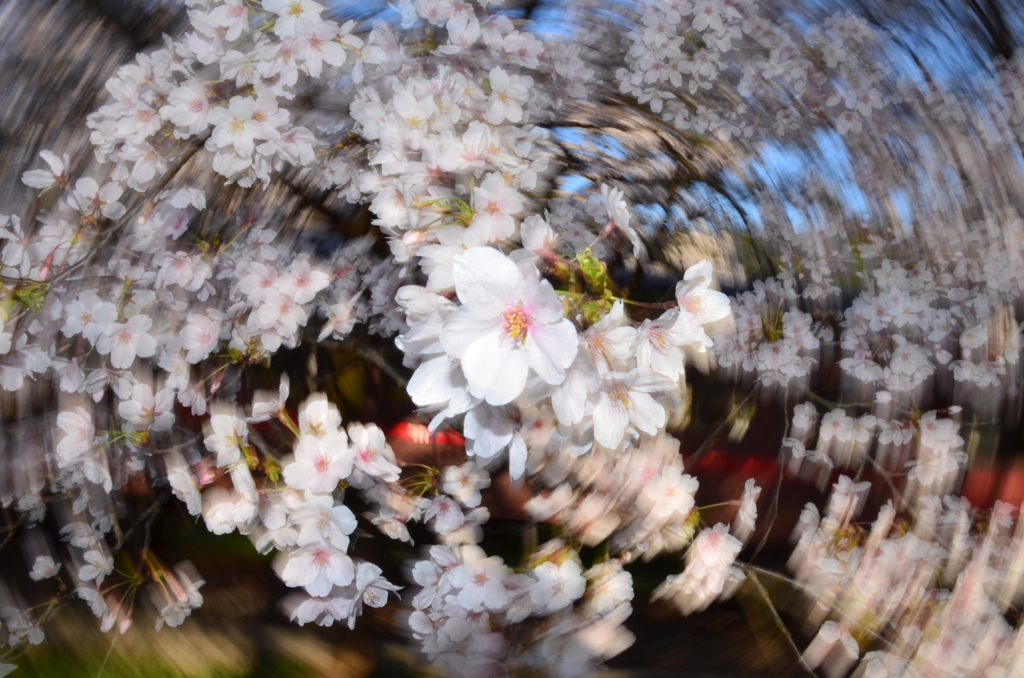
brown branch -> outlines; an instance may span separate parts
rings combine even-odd
[[[138,199],[132,207],[112,226],[104,230],[99,240],[91,247],[88,255],[78,262],[56,275],[50,282],[51,288],[75,272],[89,265],[101,250],[122,230],[128,225],[137,219],[145,207],[155,196],[159,195],[199,150],[203,148],[209,132],[200,136],[195,137],[187,148],[179,156],[174,163],[161,177],[158,183],[149,192],[150,197]]]
[[[0,544],[0,552],[11,541],[19,530],[27,521],[28,513],[24,513],[19,516],[18,520],[8,526],[6,536]]]
[[[137,199],[134,204],[116,223],[104,230],[85,256],[74,264],[60,271],[50,279],[44,282],[48,292],[76,272],[91,264],[95,258],[113,239],[121,231],[138,217],[149,202],[157,195],[164,190],[171,181],[197,152],[202,149],[209,134],[207,133],[195,138],[190,145],[177,159],[174,164],[162,176],[159,182],[149,192],[150,197]],[[16,334],[19,323],[30,310],[24,307],[9,320]]]
[[[168,500],[170,493],[161,493],[153,504],[140,514],[133,525],[119,538],[117,543],[111,550],[113,555],[119,553],[124,547],[127,542],[140,527],[145,527],[146,543],[143,548],[148,550],[149,530],[153,521],[164,503]]]

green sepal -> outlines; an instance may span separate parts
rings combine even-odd
[[[38,282],[40,283],[29,283],[18,287],[14,289],[14,295],[16,299],[34,313],[38,313],[42,311],[44,305],[47,287],[46,283]]]
[[[588,248],[582,252],[577,254],[577,262],[588,287],[599,297],[606,297],[608,292],[612,289],[613,285],[609,277],[606,264],[593,255],[592,249]]]
[[[264,469],[269,480],[274,483],[278,482],[281,477],[281,467],[276,460],[268,458],[264,460]]]

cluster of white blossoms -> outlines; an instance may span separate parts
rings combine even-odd
[[[148,547],[155,506],[126,531],[122,487],[156,477],[214,534],[246,533],[261,553],[278,550],[277,573],[296,592],[286,603],[294,622],[348,625],[399,590],[378,565],[355,556],[360,518],[395,540],[412,543],[409,525],[422,522],[437,543],[413,566],[410,631],[430,660],[456,674],[544,668],[565,676],[586,674],[630,644],[631,561],[685,551],[685,567],[656,591],[688,615],[743,586],[742,550],[755,534],[761,488],[748,479],[730,524],[707,525],[669,424],[685,410],[685,367],[695,359],[725,376],[780,395],[788,420],[768,529],[774,524],[783,474],[828,482],[833,468],[856,469],[836,483],[823,520],[812,503],[804,512],[791,566],[814,603],[808,618],[816,634],[802,661],[841,673],[869,646],[864,672],[874,678],[912,669],[926,675],[1016,675],[1024,644],[1002,615],[1017,599],[1024,562],[1020,523],[1011,537],[1007,507],[998,504],[986,530],[974,532],[970,507],[955,495],[968,455],[957,415],[982,413],[977,393],[1014,396],[1021,341],[1012,309],[1024,294],[1024,224],[967,233],[961,225],[867,238],[853,229],[781,230],[765,209],[766,256],[783,269],[730,299],[716,289],[709,260],[690,261],[669,303],[630,300],[608,271],[615,258],[641,265],[646,241],[620,188],[598,180],[572,192],[554,178],[569,164],[549,127],[571,98],[586,98],[612,77],[593,42],[614,32],[596,29],[581,40],[537,35],[486,1],[411,0],[395,6],[395,22],[338,22],[315,0],[187,0],[190,29],[122,69],[106,85],[113,99],[88,118],[97,165],[49,152],[22,178],[49,206],[34,219],[0,216],[0,389],[59,403],[43,448],[32,446],[12,466],[0,499],[21,516],[9,533],[52,517],[62,525],[63,555],[25,552],[36,583],[53,578],[87,602],[105,630],[130,627],[135,590],[145,582],[158,612],[156,627],[177,626],[202,603],[201,580],[187,565],[168,569]],[[889,103],[919,101],[879,91],[886,70],[862,62],[877,36],[857,17],[839,16],[800,38],[759,16],[754,2],[676,0],[645,6],[613,84],[687,134],[727,141],[769,131],[753,121],[766,114],[779,135],[810,118],[833,120],[838,133],[859,132]],[[464,465],[409,473],[376,425],[351,422],[313,385],[293,420],[288,381],[276,392],[245,392],[238,375],[303,344],[349,339],[358,323],[395,340],[410,374],[407,395],[439,427],[461,426],[470,458]],[[293,213],[252,208],[203,185],[213,176],[242,188],[273,187],[281,176],[309,204],[317,191],[367,206],[377,233],[315,248]],[[525,510],[561,535],[511,565],[479,547],[489,515],[482,493],[502,467],[534,491]],[[20,590],[0,612],[10,650],[42,642],[52,607],[38,617]],[[884,478],[894,495],[867,535],[853,521],[866,500],[865,471]],[[130,580],[114,570],[130,539],[146,539]],[[1001,71],[1000,92],[1019,92],[1024,78],[1012,64]],[[256,433],[262,425],[288,439],[276,448]],[[1013,120],[1024,97],[1008,97],[1000,110]],[[600,546],[608,556],[587,563],[584,548]],[[371,509],[358,517],[351,508],[354,492]]]
[[[1021,236],[1017,219],[1000,223],[999,239],[984,224],[972,233],[945,224],[924,224],[915,236],[897,232],[889,241],[875,234],[865,243],[855,231],[829,228],[777,239],[771,245],[788,270],[734,300],[734,327],[714,339],[720,363],[783,394],[791,415],[780,458],[785,474],[827,484],[835,467],[859,479],[866,468],[875,485],[840,475],[825,511],[808,503],[792,538],[797,547],[789,563],[806,601],[792,612],[806,621],[803,631],[813,639],[803,652],[803,663],[833,675],[901,676],[912,675],[1014,675],[1021,671],[1021,639],[1006,613],[1020,604],[1020,527],[1013,529],[1013,506],[997,501],[991,512],[977,509],[955,494],[969,468],[965,424],[974,436],[1019,392],[1019,333],[1012,306],[1020,298],[1019,265],[1000,241]],[[882,508],[869,530],[861,527],[857,519],[867,502]],[[772,347],[787,347],[774,365],[762,357]],[[908,249],[927,253],[909,264],[899,259]],[[941,410],[921,411],[935,402],[955,403]],[[859,293],[842,299],[852,277]],[[838,392],[838,403],[821,398],[821,393]],[[839,376],[831,388],[821,388],[828,375]],[[812,400],[793,406],[793,396],[803,394]]]
[[[920,399],[934,387],[952,382],[956,384],[955,402],[964,403],[968,393],[1014,392],[1020,348],[1020,329],[1010,326],[1010,306],[1021,296],[1019,263],[1007,261],[1000,245],[984,243],[944,256],[942,252],[910,267],[885,256],[885,250],[918,246],[930,249],[933,243],[905,237],[890,243],[877,236],[870,244],[851,245],[846,235],[834,229],[810,233],[803,242],[791,241],[780,246],[782,260],[792,263],[792,269],[737,296],[733,303],[734,325],[716,336],[715,349],[720,365],[731,369],[736,376],[751,374],[764,386],[777,385],[794,394],[812,389],[815,377],[836,365],[842,372],[842,390],[855,400],[870,399],[881,390],[900,407]],[[838,315],[830,308],[842,300],[839,276],[856,276],[860,291]],[[1017,222],[1009,222],[1006,235],[1021,236]],[[990,266],[984,259],[996,255],[1006,266]],[[864,263],[858,266],[837,263],[856,257]],[[822,257],[818,248],[829,248],[829,254]]]
[[[414,599],[410,625],[432,662],[457,674],[487,673],[516,664],[550,670],[559,675],[587,675],[599,665],[600,659],[613,656],[632,643],[632,635],[621,627],[633,595],[631,576],[617,563],[609,560],[584,571],[575,553],[557,540],[544,545],[532,558],[525,572],[516,574],[496,556],[488,556],[477,546],[465,546],[456,551],[442,545],[430,548],[430,559],[417,562],[412,577],[423,587]]]
[[[823,665],[831,674],[847,673],[859,659],[864,675],[882,678],[909,675],[973,676],[1014,676],[1024,668],[1020,634],[1007,622],[1004,613],[1020,604],[1024,545],[1019,517],[1014,529],[1013,506],[998,501],[979,527],[978,512],[963,497],[930,495],[920,498],[911,523],[898,518],[893,502],[884,504],[868,530],[856,522],[867,491],[867,483],[855,483],[842,475],[823,518],[813,504],[807,504],[793,538],[798,543],[790,563],[808,594],[806,631],[819,630],[802,657],[811,668]]]
[[[165,475],[173,491],[213,534],[249,533],[259,551],[280,550],[279,575],[303,593],[290,608],[296,622],[353,622],[365,606],[380,607],[395,588],[374,564],[355,560],[347,553],[358,518],[344,504],[344,487],[360,490],[376,510],[366,517],[388,535],[409,541],[406,523],[420,519],[452,547],[477,542],[488,512],[478,504],[488,474],[469,463],[413,492],[399,483],[400,471],[380,429],[355,423],[343,430],[339,411],[322,397],[310,397],[294,423],[287,411],[288,390],[254,396],[250,418],[220,394],[229,373],[301,343],[313,317],[326,317],[318,338],[344,338],[365,317],[383,334],[404,328],[398,342],[415,370],[408,390],[416,404],[441,411],[434,424],[461,417],[473,456],[494,460],[505,449],[515,479],[553,458],[593,453],[611,461],[664,431],[666,411],[652,394],[676,392],[684,372],[684,348],[703,352],[710,343],[702,327],[728,314],[726,297],[710,289],[710,264],[691,268],[678,290],[677,308],[643,322],[630,320],[595,252],[620,236],[641,252],[622,193],[605,185],[590,216],[597,219],[588,242],[563,245],[535,202],[550,160],[539,149],[547,134],[530,123],[560,104],[564,91],[583,96],[589,73],[572,44],[542,42],[499,13],[478,17],[472,7],[419,3],[404,19],[421,27],[444,26],[449,41],[408,59],[392,27],[377,23],[365,38],[325,18],[318,2],[211,3],[191,1],[186,35],[122,68],[107,86],[114,99],[88,119],[99,165],[88,178],[69,177],[70,160],[45,152],[46,169],[28,171],[23,182],[45,193],[65,192],[34,229],[5,216],[3,263],[9,299],[1,372],[5,390],[21,390],[31,377],[51,371],[65,401],[57,418],[56,487],[76,497],[66,531],[80,591],[108,629],[117,618],[123,633],[132,618],[128,598],[103,585],[124,542],[107,537],[117,526],[110,501],[125,482],[152,469]],[[596,565],[585,578],[579,561],[564,555],[509,581],[517,596],[494,591],[474,598],[476,583],[457,573],[447,580],[467,615],[519,601],[506,622],[476,623],[496,633],[515,617],[561,615],[536,633],[530,664],[568,663],[574,672],[629,645],[622,625],[632,593],[627,576]],[[231,182],[248,187],[286,165],[305,167],[314,181],[369,204],[377,225],[390,239],[392,262],[367,257],[373,240],[352,240],[327,258],[296,252],[296,240],[258,215],[241,215],[222,231],[209,231],[206,191],[177,181],[176,173],[203,160]],[[667,515],[652,494],[635,517],[636,544],[689,518],[695,484],[668,455],[657,455],[647,464],[680,503]],[[289,109],[301,76],[351,80],[351,128]],[[178,625],[202,600],[196,583],[150,559],[143,565],[163,594],[157,626]],[[284,458],[250,439],[248,427],[272,418],[295,435],[293,454]],[[47,493],[37,470],[27,468],[16,499],[30,521],[42,521]],[[185,411],[206,422],[205,450],[179,444]],[[43,640],[36,621],[8,621],[14,639]],[[400,286],[414,262],[427,280],[424,287]],[[464,569],[474,566],[473,546],[458,555]],[[481,655],[497,661],[501,650],[496,644]],[[504,662],[526,661],[510,648]],[[174,447],[157,461],[151,452]]]
[[[412,327],[398,339],[408,358],[421,360],[409,384],[410,397],[421,407],[441,409],[433,424],[463,414],[468,453],[488,459],[507,449],[511,473],[515,479],[527,469],[528,448],[539,456],[547,448],[577,457],[595,448],[613,456],[625,451],[643,436],[656,436],[666,423],[666,410],[653,394],[676,391],[684,370],[684,348],[703,351],[709,342],[703,325],[721,319],[729,312],[725,295],[710,289],[710,265],[706,262],[689,270],[677,289],[678,307],[639,324],[630,320],[619,300],[595,323],[587,325],[582,311],[575,315],[576,325],[565,314],[565,305],[573,306],[573,295],[563,302],[548,281],[541,279],[533,256],[517,262],[493,248],[472,248],[452,258],[454,286],[460,305],[428,289],[403,288],[399,294]]]
[[[216,466],[231,479],[232,490],[217,486],[203,492],[186,467],[180,466],[174,491],[197,514],[201,512],[209,531],[217,535],[238,531],[251,536],[258,551],[280,550],[278,573],[287,586],[301,588],[307,595],[295,600],[291,617],[300,623],[315,621],[323,625],[345,620],[351,628],[365,605],[380,607],[387,603],[388,593],[399,589],[382,577],[382,569],[371,563],[353,560],[348,554],[351,535],[358,525],[354,513],[342,503],[344,486],[355,487],[373,494],[377,486],[397,482],[400,471],[380,429],[372,425],[350,424],[346,433],[339,410],[321,394],[314,394],[299,408],[298,421],[293,421],[284,406],[290,391],[284,381],[279,392],[258,394],[248,419],[232,413],[214,414],[210,420],[211,434],[204,439],[207,450],[216,455]],[[257,457],[248,440],[248,424],[258,424],[275,417],[296,436],[293,454],[282,461],[279,473],[271,474],[283,482],[257,489],[250,469]]]
[[[749,0],[672,0],[668,2],[643,2],[633,7],[633,25],[624,35],[622,65],[614,74],[619,89],[681,132],[715,137],[724,141],[767,136],[788,137],[810,126],[825,123],[841,135],[858,136],[894,123],[902,110],[912,110],[919,118],[963,126],[989,147],[1006,147],[1024,138],[1024,74],[1019,55],[989,65],[987,70],[970,76],[969,94],[940,80],[907,73],[894,55],[908,48],[877,25],[877,19],[840,11],[797,32],[783,21],[775,21],[760,3]],[[916,63],[927,74],[928,64]]]
[[[830,120],[841,134],[861,132],[873,113],[883,108],[885,63],[874,63],[875,68],[866,68],[864,55],[880,38],[864,19],[848,14],[833,15],[822,26],[814,25],[800,37],[761,14],[757,2],[710,0],[642,3],[640,24],[629,33],[625,64],[616,74],[622,92],[630,94],[676,128],[716,136],[722,140],[759,134],[769,127],[782,136],[800,127],[802,120],[814,118]],[[779,94],[792,91],[800,101]]]

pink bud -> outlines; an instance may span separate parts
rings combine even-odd
[[[41,281],[45,281],[49,278],[52,268],[54,258],[60,246],[54,248],[46,258],[40,268],[39,277]]]

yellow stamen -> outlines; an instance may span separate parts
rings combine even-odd
[[[530,319],[521,304],[514,306],[508,306],[503,317],[503,325],[505,333],[511,338],[525,340],[530,324]]]

